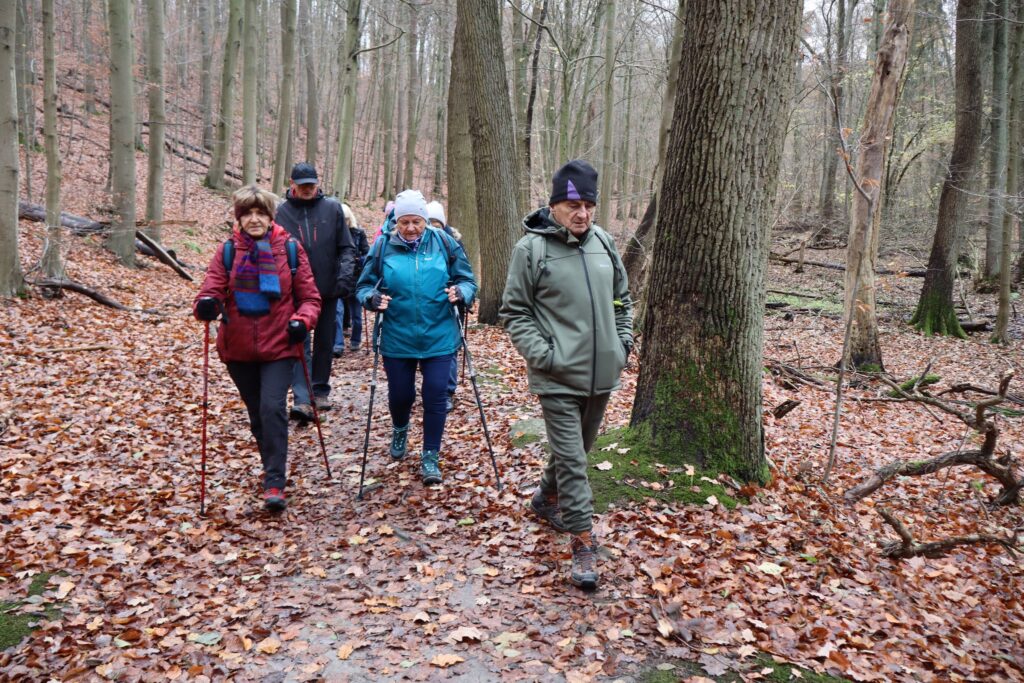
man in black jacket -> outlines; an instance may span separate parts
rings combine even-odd
[[[296,364],[292,384],[294,403],[290,416],[307,421],[314,415],[310,403],[314,400],[318,411],[331,409],[329,394],[337,299],[346,297],[354,291],[355,248],[343,214],[342,205],[335,198],[325,197],[320,189],[318,175],[312,164],[301,162],[292,168],[290,187],[286,194],[286,200],[278,207],[275,220],[302,245],[307,253],[316,284],[322,298],[321,314],[313,333],[312,356],[310,361],[309,340],[306,341],[306,355],[311,376],[313,396],[309,396],[301,364]]]

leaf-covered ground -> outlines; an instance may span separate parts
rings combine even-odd
[[[1024,525],[1022,509],[987,506],[999,486],[977,471],[961,470],[893,481],[854,507],[842,503],[842,493],[872,469],[895,459],[924,459],[962,444],[963,426],[919,406],[883,400],[886,387],[868,382],[850,390],[843,412],[836,469],[827,485],[819,481],[827,455],[833,393],[765,374],[765,409],[792,398],[802,403],[779,421],[766,413],[766,444],[775,466],[773,483],[731,511],[714,499],[685,507],[653,498],[613,506],[596,520],[603,552],[601,590],[590,596],[565,585],[569,546],[524,513],[543,458],[542,444],[513,445],[513,425],[540,414],[526,387],[523,365],[499,328],[474,327],[469,336],[505,489],[497,493],[471,391],[464,385],[444,438],[445,486],[427,491],[419,484],[414,460],[395,465],[385,456],[388,426],[383,392],[377,397],[368,474],[377,485],[362,502],[355,501],[372,356],[359,352],[335,361],[334,410],[325,415],[324,435],[335,478],[327,480],[314,428],[292,431],[288,512],[277,519],[263,514],[258,497],[258,460],[237,395],[218,360],[211,360],[208,517],[198,517],[203,328],[188,313],[195,287],[148,258],[137,271],[120,268],[95,238],[69,238],[68,275],[146,313],[113,311],[72,293],[53,301],[39,296],[0,303],[0,616],[35,615],[36,631],[0,656],[0,679],[235,680],[660,680],[690,677],[699,663],[701,675],[768,678],[772,659],[854,680],[1019,680],[1024,674],[1024,616],[1021,561],[998,546],[966,546],[940,559],[884,560],[876,543],[894,538],[875,510],[890,506],[921,541],[971,533],[1008,535]],[[879,298],[890,302],[882,340],[888,371],[901,379],[921,373],[929,361],[943,388],[961,380],[991,386],[1006,368],[1017,369],[1011,392],[1024,393],[1024,356],[1019,335],[1011,349],[991,346],[981,334],[968,341],[922,338],[898,323],[921,280],[883,278]],[[826,379],[839,352],[841,322],[826,307],[767,317],[765,355]],[[182,199],[167,213],[199,221],[198,227],[166,226],[164,241],[194,266],[197,279],[224,233],[225,197],[200,189],[196,175],[170,175],[168,194]],[[826,271],[799,276],[774,267],[770,286],[828,297],[838,291],[838,273]],[[608,411],[606,430],[626,425],[637,371],[632,367]],[[1000,451],[1020,455],[1024,425],[1011,414],[1000,417]],[[26,269],[38,262],[44,235],[40,224],[23,223],[21,249]],[[631,480],[622,485],[640,491],[697,485],[685,472],[667,473],[660,482]],[[88,164],[65,165],[68,186],[102,184]],[[602,475],[626,469],[630,452],[601,452]],[[88,192],[67,192],[68,211],[96,215]],[[40,575],[48,576],[41,596],[25,597]],[[370,209],[356,208],[365,223],[376,217]]]

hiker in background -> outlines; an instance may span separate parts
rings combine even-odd
[[[291,416],[306,423],[314,418],[311,401],[315,401],[317,412],[326,411],[332,408],[329,398],[337,306],[337,301],[350,295],[355,287],[354,268],[356,254],[351,235],[347,228],[341,203],[332,197],[326,197],[320,189],[317,172],[312,164],[302,162],[293,166],[287,198],[278,208],[277,219],[279,224],[304,247],[307,253],[315,281],[323,302],[321,314],[313,334],[312,346],[307,339],[304,346],[310,372],[313,397],[309,395],[302,367],[297,364],[292,380],[293,404]]]
[[[437,201],[433,201],[427,204],[427,211],[431,226],[444,231],[456,241],[464,252],[464,244],[462,240],[462,236],[457,229],[447,224],[443,205]],[[458,383],[459,349],[454,353],[446,390],[446,411],[450,413],[454,406],[454,397]],[[469,309],[465,306],[459,306],[460,324],[464,330]]]
[[[211,262],[193,307],[194,316],[201,321],[213,321],[223,312],[223,319],[216,341],[217,350],[247,409],[251,430],[256,440],[262,461],[264,506],[270,511],[279,512],[286,507],[285,493],[288,428],[286,399],[295,365],[308,331],[315,326],[321,307],[321,300],[305,251],[297,245],[292,251],[296,260],[294,278],[288,254],[288,233],[274,221],[276,197],[268,191],[247,185],[233,194],[236,222],[230,245],[222,244]],[[226,247],[233,251],[231,259],[224,259]]]
[[[522,220],[526,235],[516,243],[511,257],[499,316],[514,345],[527,362],[530,391],[539,395],[551,454],[530,504],[534,514],[555,529],[571,533],[573,556],[569,579],[572,584],[587,589],[597,588],[596,541],[592,535],[593,501],[587,473],[587,455],[597,435],[612,390],[619,389],[619,377],[632,347],[632,307],[625,268],[609,234],[592,222],[598,196],[598,173],[588,162],[575,159],[555,172],[548,206],[535,211]]]
[[[442,483],[439,463],[441,442],[447,414],[445,400],[447,385],[454,354],[462,341],[454,309],[457,304],[471,305],[477,286],[463,250],[443,231],[429,227],[425,200],[419,191],[405,189],[395,200],[395,229],[374,242],[358,284],[357,295],[364,308],[381,313],[380,349],[388,382],[389,406],[393,427],[389,455],[399,461],[407,455],[411,411],[414,402],[417,368],[422,375],[423,435],[420,474],[425,485]]]
[[[395,219],[394,212],[395,201],[389,200],[384,209],[384,220],[374,234],[373,244],[383,234],[389,234],[393,228]]]
[[[336,332],[334,344],[334,357],[343,356],[345,344],[345,338],[350,332],[350,341],[349,350],[353,352],[358,350],[361,342],[363,310],[358,301],[354,288],[349,296],[337,300],[337,315]],[[360,276],[369,246],[365,232],[359,227],[358,222],[350,207],[346,204],[342,204],[346,222],[356,249],[356,255],[354,271],[356,282]]]

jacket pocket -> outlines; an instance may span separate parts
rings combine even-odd
[[[621,343],[617,343],[610,349],[599,350],[596,359],[596,367],[595,390],[599,393],[610,391],[618,384],[620,375],[626,363],[626,355],[625,350]]]
[[[554,366],[554,362],[556,350],[555,342],[553,337],[548,337],[547,339],[549,347],[548,353],[542,363],[541,369],[545,374],[550,374]]]

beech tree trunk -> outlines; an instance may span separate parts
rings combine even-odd
[[[240,48],[244,22],[243,0],[229,0],[228,28],[225,43],[225,52],[221,77],[220,115],[216,125],[216,135],[210,164],[206,178],[206,184],[212,188],[223,188],[225,171],[232,136],[237,62]]]
[[[657,450],[660,462],[695,462],[744,480],[764,482],[769,478],[763,443],[761,398],[763,319],[771,210],[785,129],[802,3],[798,0],[720,0],[706,3],[688,3],[682,49],[690,67],[680,70],[660,201],[657,244],[652,261],[637,389],[631,422]]]
[[[598,225],[607,227],[611,212],[611,192],[614,177],[612,156],[613,150],[614,98],[615,18],[616,13],[615,0],[605,0],[604,8],[605,20],[603,120],[601,154],[599,202],[598,203]]]
[[[835,181],[841,144],[839,137],[839,129],[842,124],[839,118],[844,110],[844,94],[843,81],[847,67],[847,41],[846,0],[837,0],[836,5],[837,10],[835,23],[836,47],[832,64],[829,88],[831,101],[827,102],[826,118],[831,124],[826,134],[826,148],[824,158],[820,202],[820,213],[823,220],[828,221],[833,217],[835,204]]]
[[[35,71],[33,67],[35,56],[34,31],[34,21],[29,11],[28,0],[4,0],[5,3],[17,3],[16,32],[17,39],[16,58],[17,88],[17,103],[19,114],[19,129],[23,143],[31,150],[35,150],[38,144],[36,138],[36,115],[34,91],[35,83]]]
[[[497,4],[475,0],[457,0],[456,42],[463,41],[466,90],[473,150],[473,162],[477,188],[476,203],[480,234],[481,265],[479,275],[480,287],[478,320],[485,324],[497,324],[500,302],[512,249],[519,236],[517,156],[514,143],[515,133],[502,42],[500,18]]]
[[[456,30],[456,39],[452,47],[452,51],[447,104],[447,139],[446,154],[447,158],[448,208],[447,216],[450,223],[458,228],[462,234],[467,254],[475,273],[479,273],[479,261],[480,257],[478,220],[476,206],[476,181],[473,160],[473,151],[468,108],[465,103],[468,96],[465,71],[465,52]]]
[[[418,136],[418,107],[421,97],[417,96],[406,96],[405,103],[407,108],[405,137],[404,166],[402,184],[404,188],[415,188],[414,172],[416,157],[416,147]],[[407,38],[406,57],[409,75],[407,93],[421,93],[417,48],[420,39],[418,26],[419,14],[415,4],[408,4],[410,15],[410,28]]]
[[[306,137],[305,161],[316,166],[319,152],[320,107],[316,73],[316,56],[311,42],[312,38],[312,7],[311,0],[303,0],[300,10],[300,32],[302,48],[302,60],[305,72],[306,86]]]
[[[130,0],[108,0],[108,33],[110,40],[111,153],[110,158],[112,199],[116,214],[112,223],[107,245],[120,259],[123,264],[133,266],[135,261],[135,235],[136,227],[135,204],[136,175],[135,162],[135,134],[134,87],[132,70],[135,63],[131,29],[132,14]]]
[[[992,89],[992,100],[990,116],[989,199],[989,211],[986,238],[984,273],[986,278],[997,279],[1001,269],[1002,243],[1002,221],[1004,210],[1006,182],[1006,164],[1008,148],[1008,133],[1006,103],[1008,91],[1008,62],[1009,22],[1006,17],[1010,6],[1009,0],[995,0],[998,6],[995,13]]]
[[[341,116],[337,154],[334,169],[334,193],[340,197],[347,197],[350,185],[353,143],[355,131],[355,119],[356,105],[359,46],[361,35],[361,16],[362,0],[348,0],[346,16],[346,30],[343,48],[345,57],[342,65],[340,106]],[[388,110],[381,115],[390,123],[392,114],[389,103],[393,101],[394,82],[384,85],[385,94],[384,102],[388,103]],[[391,130],[389,123],[387,132],[388,138],[388,149],[386,153],[390,159]],[[386,188],[385,195],[390,199],[392,195]]]
[[[297,16],[296,0],[280,0],[281,29],[282,75],[280,83],[278,107],[278,126],[275,150],[275,160],[271,190],[276,193],[283,193],[288,172],[289,152],[289,145],[291,138],[291,120],[294,107],[295,77],[295,33]]]
[[[243,51],[243,75],[242,82],[243,104],[242,112],[243,124],[243,184],[256,184],[258,176],[257,129],[260,114],[257,103],[257,76],[259,72],[257,43],[259,32],[259,0],[245,0],[245,26],[242,39]]]
[[[956,115],[954,140],[949,167],[940,198],[937,225],[919,302],[911,324],[928,335],[936,334],[966,337],[957,317],[953,301],[959,241],[965,219],[965,211],[981,142],[981,127],[983,119],[983,92],[980,66],[981,24],[985,0],[958,0],[956,25]]]
[[[880,189],[884,170],[886,139],[890,133],[899,86],[906,63],[914,0],[894,0],[889,9],[889,21],[876,57],[874,74],[864,117],[855,168],[862,191],[854,194],[847,250],[847,268],[845,278],[844,314],[853,318],[847,362],[858,368],[884,368],[879,341],[875,293],[875,270],[878,242],[873,223],[879,206]]]
[[[164,151],[166,123],[164,100],[164,0],[148,0],[147,5],[148,14],[147,57],[147,89],[149,120],[149,132],[148,169],[146,203],[146,220],[152,222],[144,230],[157,243],[162,242],[162,230],[159,224],[163,219]]]
[[[208,3],[198,2],[197,6],[200,40],[201,59],[200,70],[200,108],[202,131],[202,148],[208,151],[212,149],[214,140],[212,93],[212,71],[213,53],[212,48],[213,12]]]
[[[62,234],[60,213],[61,189],[61,162],[59,153],[57,133],[57,98],[54,15],[54,0],[42,0],[43,48],[44,76],[43,80],[44,94],[44,143],[47,167],[46,194],[46,212],[47,240],[42,259],[42,266],[45,276],[49,278],[62,279],[64,274],[64,266],[61,252],[62,246]]]
[[[18,225],[19,169],[18,140],[17,76],[15,67],[17,8],[13,2],[1,2],[0,7],[0,297],[8,297],[23,293],[24,286],[19,254]]]
[[[1015,15],[1010,62],[1009,88],[1007,117],[1009,130],[1005,193],[1009,203],[1004,209],[1001,228],[1002,264],[999,275],[999,292],[996,322],[992,340],[998,343],[1009,344],[1007,329],[1010,316],[1011,298],[1013,222],[1020,219],[1019,172],[1021,165],[1021,119],[1024,115],[1020,112],[1024,104],[1024,21],[1024,11],[1017,3]]]

